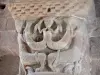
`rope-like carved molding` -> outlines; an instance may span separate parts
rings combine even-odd
[[[49,16],[68,16],[74,14],[83,14],[87,15],[89,13],[87,13],[89,10],[91,6],[91,0],[73,0],[75,1],[71,0],[37,0],[33,1],[35,0],[29,0],[31,1],[27,0],[28,1],[24,0],[26,1],[20,2],[9,3],[8,6],[9,9],[12,14],[12,16],[16,19],[29,19],[42,17]]]

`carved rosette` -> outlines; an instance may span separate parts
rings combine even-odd
[[[18,33],[19,54],[20,59],[19,74],[20,75],[34,75],[35,72],[59,72],[68,74],[73,75],[80,75],[82,70],[82,60],[84,56],[88,42],[87,30],[86,28],[87,20],[86,18],[90,9],[92,5],[92,1],[90,0],[46,0],[25,0],[23,3],[23,0],[19,1],[12,2],[8,4],[8,9],[9,9],[11,13],[13,18],[15,19],[15,23],[16,29]]]

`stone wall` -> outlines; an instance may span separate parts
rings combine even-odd
[[[17,39],[16,35],[17,36],[15,28],[15,24],[13,19],[6,6],[4,9],[0,9],[0,43],[1,41],[0,45],[0,49],[3,50],[3,48],[8,49],[9,49],[8,54],[10,50],[11,51],[12,51],[13,54],[16,55],[18,55],[18,46],[17,41],[16,37]],[[3,0],[1,0],[1,1],[2,1]],[[11,52],[10,52],[10,53],[11,53]]]
[[[100,75],[100,0],[94,0],[95,4],[96,14],[96,19],[93,26],[94,26],[94,28],[92,32],[91,31],[90,44],[90,55],[92,59],[91,65],[92,67],[91,71],[91,75]]]
[[[6,6],[3,10],[1,7],[0,12],[0,75],[2,74],[3,75],[17,75],[18,73],[18,64],[19,62],[18,51],[17,36],[15,28],[15,27],[14,23],[15,25],[13,18],[12,19],[11,15],[8,10]],[[5,4],[6,2],[7,4],[7,0],[0,0],[0,4],[1,2]]]

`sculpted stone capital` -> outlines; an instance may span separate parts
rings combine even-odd
[[[81,75],[82,70],[83,68],[82,63],[88,43],[87,22],[87,18],[91,9],[92,4],[93,6],[93,1],[91,0],[16,0],[18,1],[14,1],[8,4],[8,8],[11,13],[13,18],[14,18],[15,22],[16,29],[18,33],[19,54],[20,58],[20,64],[19,75],[35,75],[33,74],[37,73],[37,75],[42,72],[47,73],[45,72],[57,73],[55,72],[71,75]]]

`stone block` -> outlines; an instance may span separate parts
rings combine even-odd
[[[100,0],[94,0],[95,4],[96,13],[96,17],[100,17]]]
[[[0,3],[8,3],[10,1],[8,0],[0,0]]]
[[[96,59],[92,60],[91,65],[91,75],[100,75],[100,59],[94,60]]]
[[[100,58],[100,37],[91,37],[90,40],[90,56],[92,56],[94,58]]]
[[[18,71],[19,67],[19,57],[17,56],[9,55],[5,55],[1,57],[0,60],[0,75],[17,75],[19,70]]]
[[[18,57],[19,50],[18,50],[17,37],[16,31],[1,31],[0,34],[0,53],[1,55],[10,54],[17,55]]]
[[[0,19],[1,17],[4,18],[11,17],[11,15],[7,7],[7,5],[5,8],[1,10],[0,8]]]
[[[5,30],[6,30],[6,26],[7,20],[6,18],[0,18],[0,31]]]
[[[15,48],[7,46],[4,46],[0,47],[0,57],[5,55],[10,54],[16,56],[20,55],[19,54],[19,52],[18,48]]]
[[[100,27],[98,27],[95,29],[94,30],[92,34],[93,37],[99,37],[100,35]]]
[[[15,30],[15,23],[13,18],[7,18],[7,30]]]
[[[92,30],[91,35],[93,37],[99,37],[100,35],[100,18],[97,18],[93,29],[92,27],[91,29]]]
[[[18,47],[17,40],[17,36],[16,31],[1,31],[0,34],[0,46],[9,46],[14,48]]]

